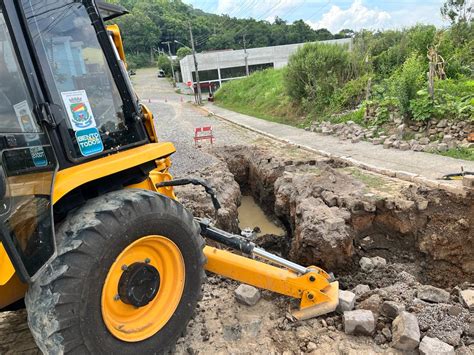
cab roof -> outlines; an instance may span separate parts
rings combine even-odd
[[[96,1],[97,6],[101,15],[105,22],[106,21],[111,20],[129,13],[129,11],[122,6],[120,5],[111,4],[104,1]]]

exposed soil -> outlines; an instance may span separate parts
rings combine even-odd
[[[258,305],[251,307],[238,304],[233,294],[239,283],[210,274],[204,290],[204,297],[184,337],[178,341],[176,352],[180,354],[248,354],[261,353],[294,354],[305,353],[324,354],[333,353],[344,354],[399,353],[391,344],[392,320],[380,313],[383,301],[397,301],[417,317],[422,335],[436,337],[456,347],[457,354],[471,354],[474,350],[474,315],[459,302],[458,290],[473,287],[474,273],[474,198],[472,194],[464,198],[353,168],[295,148],[262,143],[254,147],[232,146],[209,152],[218,158],[217,163],[190,175],[204,178],[214,185],[223,208],[216,214],[209,198],[201,188],[181,187],[177,189],[178,198],[197,216],[215,219],[220,228],[239,233],[238,210],[243,194],[252,196],[271,219],[275,219],[286,231],[286,237],[267,235],[257,240],[264,247],[304,265],[318,265],[334,273],[341,285],[341,289],[350,290],[361,284],[368,285],[370,290],[357,296],[356,308],[373,310],[378,325],[373,336],[349,336],[344,333],[342,315],[335,313],[307,321],[295,322],[287,311],[297,304],[285,297],[264,291]],[[25,311],[0,314],[1,353],[37,353],[25,323]],[[449,301],[441,303],[429,303],[418,299],[419,288],[428,283],[450,292]],[[369,272],[363,272],[359,265],[360,257],[384,257],[388,263]],[[15,331],[4,331],[12,323]]]
[[[461,288],[473,287],[466,282],[474,280],[473,254],[474,250],[474,200],[472,194],[464,198],[353,168],[292,148],[284,147],[280,149],[260,143],[258,147],[225,147],[213,152],[226,166],[218,165],[205,173],[217,188],[221,185],[231,188],[222,197],[226,206],[225,221],[238,218],[237,208],[241,194],[251,194],[270,218],[277,219],[287,230],[287,238],[267,236],[259,241],[266,247],[304,265],[317,265],[335,273],[343,289],[351,290],[358,285],[368,285],[371,290],[357,297],[356,308],[373,310],[377,317],[377,330],[372,337],[355,337],[344,334],[341,314],[332,314],[305,322],[292,322],[287,313],[290,302],[285,298],[267,292],[256,307],[240,306],[234,299],[232,292],[238,284],[212,275],[198,316],[177,349],[183,352],[219,352],[226,353],[283,352],[347,353],[398,352],[390,344],[391,319],[381,315],[380,308],[383,301],[396,301],[417,316],[422,334],[438,338],[456,347],[458,353],[470,353],[474,347],[471,327],[474,323],[474,316],[459,303],[458,292]],[[425,284],[434,285],[448,291],[451,295],[448,303],[428,303],[417,298],[418,290]],[[193,206],[207,205],[206,211],[210,211],[211,205],[206,195],[189,190],[178,194],[186,204],[191,201]],[[358,264],[362,256],[370,257],[379,256],[385,258],[388,263],[370,272],[363,272]],[[230,171],[238,185],[228,180],[226,168]],[[216,174],[225,175],[224,181],[220,181]]]

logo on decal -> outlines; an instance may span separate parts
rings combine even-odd
[[[81,97],[71,98],[70,99],[71,104],[70,107],[72,114],[72,119],[77,126],[81,128],[85,128],[89,127],[92,123],[93,118],[89,112],[87,105],[83,102],[81,102]]]

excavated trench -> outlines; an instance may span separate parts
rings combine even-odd
[[[224,208],[215,216],[212,207],[204,194],[191,189],[178,191],[182,200],[198,216],[216,217],[219,227],[239,233],[239,207],[243,196],[252,196],[268,217],[263,223],[275,222],[276,226],[284,228],[285,236],[269,233],[259,233],[256,240],[258,244],[304,265],[317,265],[336,273],[344,288],[351,288],[362,282],[372,287],[383,287],[392,284],[407,272],[415,277],[418,282],[445,288],[455,286],[474,279],[474,199],[472,194],[466,197],[456,196],[441,190],[433,190],[346,166],[326,158],[308,154],[296,149],[283,149],[233,146],[222,148],[212,153],[222,162],[201,174],[216,187]],[[370,278],[360,272],[359,261],[363,257],[381,256],[391,264],[379,275],[372,273]],[[247,222],[246,227],[263,227]]]

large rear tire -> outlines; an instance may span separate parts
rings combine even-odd
[[[149,191],[132,189],[113,192],[90,201],[86,205],[70,214],[57,230],[58,256],[51,265],[29,289],[26,298],[29,325],[36,342],[42,351],[47,354],[75,353],[82,354],[160,354],[169,352],[185,329],[201,296],[205,259],[203,252],[204,242],[198,226],[189,212],[177,202]],[[124,296],[127,290],[133,294],[130,299]],[[133,303],[145,298],[145,305]],[[147,285],[144,292],[139,291],[143,284]],[[155,288],[153,292],[150,282],[152,278]],[[139,300],[133,298],[135,291]]]

